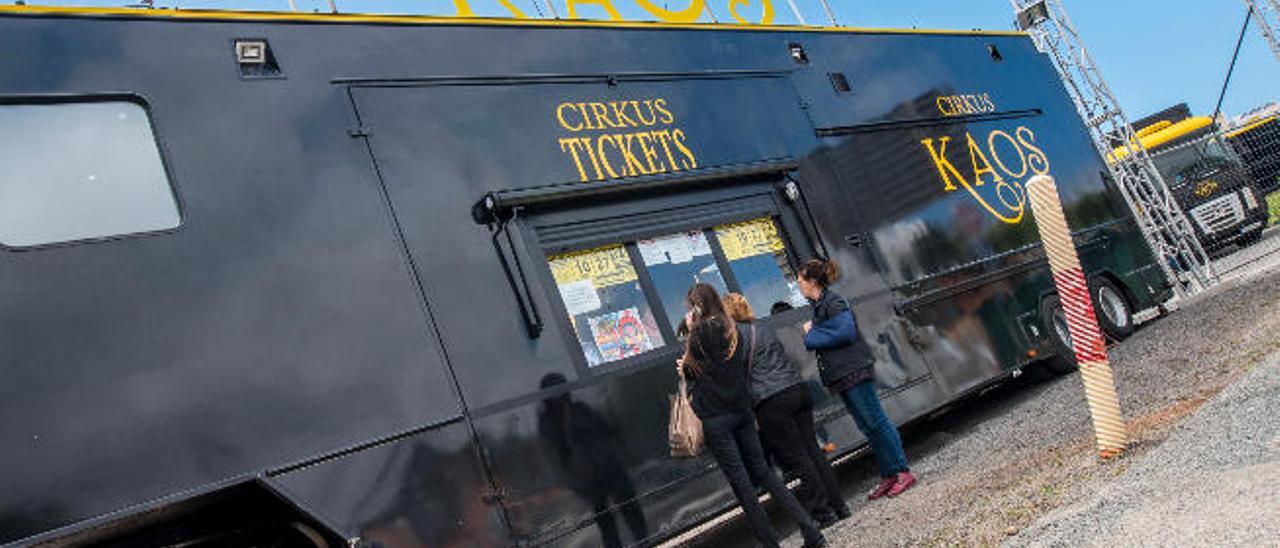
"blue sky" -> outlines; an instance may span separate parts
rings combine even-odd
[[[1212,114],[1245,14],[1244,3],[1238,0],[1062,0],[1090,52],[1130,118],[1137,118],[1180,102],[1187,102],[1195,113]],[[923,28],[965,28],[1010,29],[1013,12],[1007,0],[901,0],[894,2],[871,0],[830,0],[833,6],[840,4],[841,23],[862,26],[917,26]],[[1280,61],[1272,55],[1256,26],[1251,23],[1222,110],[1231,116],[1280,98]]]
[[[1195,113],[1212,114],[1244,15],[1244,3],[1237,0],[1063,0],[1084,41],[1129,116],[1134,119],[1180,102],[1187,102]],[[1008,0],[828,0],[842,26],[983,29],[1010,30],[1013,16]],[[1271,53],[1256,28],[1251,25],[1222,111],[1230,116],[1280,98],[1280,62]],[[342,11],[394,13],[415,12],[448,13],[453,9],[451,0],[335,0]],[[287,9],[289,0],[156,0],[157,5],[179,4],[185,7],[235,7],[247,9]],[[825,23],[825,17],[817,0],[795,0],[810,23]],[[468,0],[476,12],[485,15],[503,14],[498,0]],[[80,1],[28,0],[30,4],[122,5],[133,0],[108,1],[96,0]],[[636,8],[636,0],[612,0],[625,16],[640,18],[645,13]],[[785,0],[773,0],[779,22],[793,22]],[[327,0],[294,0],[301,10],[327,9]],[[545,6],[545,0],[511,0],[516,6],[534,16],[533,1]],[[726,19],[729,0],[709,0],[721,20]],[[580,17],[605,18],[604,10],[588,5],[580,10]],[[689,0],[652,0],[657,6],[687,7]],[[759,0],[753,0],[741,10],[745,18],[758,13]],[[565,0],[553,0],[563,17]]]

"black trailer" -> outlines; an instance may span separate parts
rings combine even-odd
[[[875,354],[882,399],[893,421],[908,422],[1048,356],[1068,369],[1051,279],[1027,209],[1024,182],[1039,172],[1056,176],[1108,334],[1120,339],[1133,330],[1132,313],[1160,303],[1169,290],[1049,61],[1022,34],[481,20],[166,10],[62,9],[7,6],[0,13],[0,345],[0,542],[133,546],[340,544],[352,539],[383,546],[600,545],[610,534],[656,542],[730,507],[733,499],[709,458],[672,459],[665,441],[681,295],[694,279],[744,293],[762,315],[780,301],[799,307],[767,318],[812,379],[816,367],[799,342],[807,310],[794,291],[793,267],[820,254],[838,261],[848,275],[836,289],[850,297]],[[842,454],[865,442],[833,398],[822,395],[820,418]]]

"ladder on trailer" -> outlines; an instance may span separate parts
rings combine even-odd
[[[1166,276],[1171,282],[1178,297],[1183,297],[1206,289],[1217,280],[1213,265],[1197,237],[1185,213],[1174,198],[1089,54],[1059,0],[1009,0],[1017,15],[1018,28],[1029,33],[1039,50],[1050,56],[1087,127],[1116,184],[1131,210],[1148,244],[1155,253]],[[1115,154],[1116,147],[1127,149],[1128,154]]]
[[[1258,27],[1276,58],[1280,62],[1280,41],[1277,36],[1277,30],[1280,26],[1280,0],[1244,0],[1247,7],[1253,11]]]

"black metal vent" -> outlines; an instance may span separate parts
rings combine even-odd
[[[840,72],[834,72],[828,74],[830,80],[834,89],[838,93],[851,93],[851,87],[844,73]]]
[[[998,47],[994,44],[988,44],[987,49],[991,58],[995,62],[1003,62],[1003,57]]]

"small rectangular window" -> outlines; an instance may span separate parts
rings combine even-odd
[[[729,266],[743,294],[757,315],[762,317],[787,308],[803,306],[807,303],[798,290],[795,275],[786,253],[785,245],[775,224],[771,219],[763,218],[744,222],[718,226],[714,230]]]
[[[721,273],[705,234],[701,231],[691,231],[638,241],[637,246],[645,266],[653,282],[673,331],[677,331],[685,313],[685,297],[690,287],[696,283],[705,283],[714,287],[721,295],[729,291]]]
[[[663,345],[663,339],[648,302],[639,283],[636,271],[624,246],[619,243],[586,250],[550,256],[548,262],[561,297],[589,366],[593,367],[644,353]]]
[[[145,108],[134,102],[121,100],[32,104],[0,104],[0,245],[22,247],[169,229],[179,226],[179,212]]]

